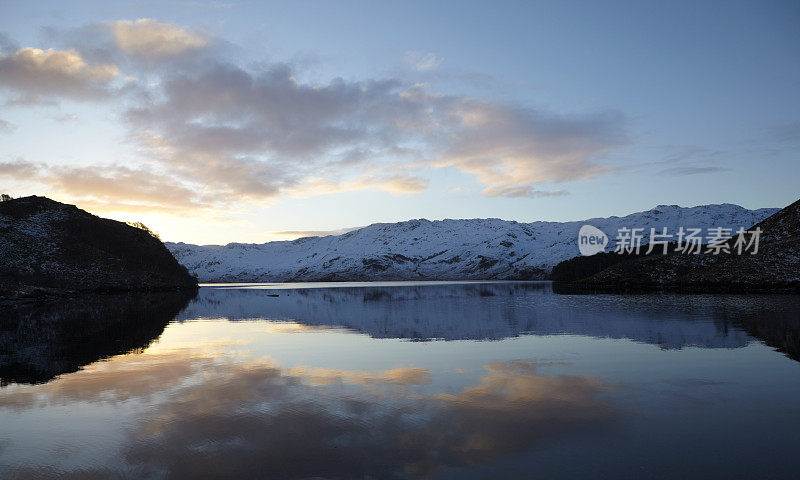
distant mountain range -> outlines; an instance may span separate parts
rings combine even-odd
[[[687,208],[674,205],[660,205],[652,209],[621,217],[596,218],[572,222],[542,222],[522,223],[497,219],[449,220],[431,221],[422,219],[395,223],[378,223],[338,236],[311,237],[260,244],[233,243],[223,246],[201,246],[182,243],[165,243],[175,258],[202,282],[266,281],[271,282],[303,281],[439,280],[499,279],[518,280],[547,279],[554,265],[578,255],[577,236],[581,226],[590,223],[610,236],[608,250],[615,248],[614,238],[619,228],[665,228],[674,233],[680,226],[706,229],[715,227],[748,228],[777,212],[777,208],[750,210],[731,204],[715,204]]]

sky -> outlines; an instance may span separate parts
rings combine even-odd
[[[521,221],[565,221],[627,214],[667,203],[685,206],[730,202],[749,208],[782,207],[800,198],[800,7],[797,1],[429,2],[308,1],[22,2],[0,0],[0,190],[13,196],[44,195],[117,220],[144,222],[165,240],[204,244],[282,240],[416,218],[498,218]]]

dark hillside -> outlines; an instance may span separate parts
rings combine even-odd
[[[727,241],[731,252],[717,255],[707,254],[683,254],[673,251],[666,255],[628,256],[611,253],[571,259],[556,266],[553,272],[554,280],[572,282],[574,286],[607,290],[637,290],[643,288],[661,288],[708,292],[761,291],[800,291],[800,200],[753,226],[749,230],[761,229],[758,252],[752,255],[746,252],[740,255],[736,254],[734,247],[736,235]]]
[[[0,202],[0,298],[22,298],[40,295],[87,292],[149,291],[191,289],[196,288],[197,282],[175,259],[160,241],[144,230],[116,221],[98,217],[71,205],[64,204],[42,197],[32,196]]]

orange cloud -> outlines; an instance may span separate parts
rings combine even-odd
[[[74,50],[62,51],[50,49],[44,50],[26,47],[13,54],[4,56],[0,53],[0,86],[28,95],[45,95],[64,96],[79,99],[92,99],[105,98],[108,94],[107,87],[109,82],[119,75],[118,67],[111,64],[88,64],[79,52]]]
[[[139,19],[135,21],[117,21],[109,24],[117,45],[125,54],[151,59],[174,56],[206,46],[209,42],[208,38],[204,36],[174,24],[161,22],[151,19]]]

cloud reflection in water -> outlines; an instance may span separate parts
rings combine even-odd
[[[505,454],[529,449],[556,437],[608,428],[620,413],[602,399],[602,394],[612,386],[588,375],[539,375],[536,363],[524,361],[488,363],[480,383],[454,392],[429,392],[431,372],[423,368],[402,368],[374,371],[344,370],[298,366],[285,369],[268,358],[248,359],[233,355],[220,355],[213,345],[159,352],[119,356],[41,386],[14,386],[0,394],[0,408],[20,410],[83,402],[94,403],[137,401],[152,403],[152,411],[133,425],[121,450],[126,467],[105,474],[126,474],[147,478],[232,478],[382,477],[423,476],[442,466],[460,466],[497,458]],[[48,477],[49,465],[36,470]],[[81,470],[81,477],[93,472]]]

